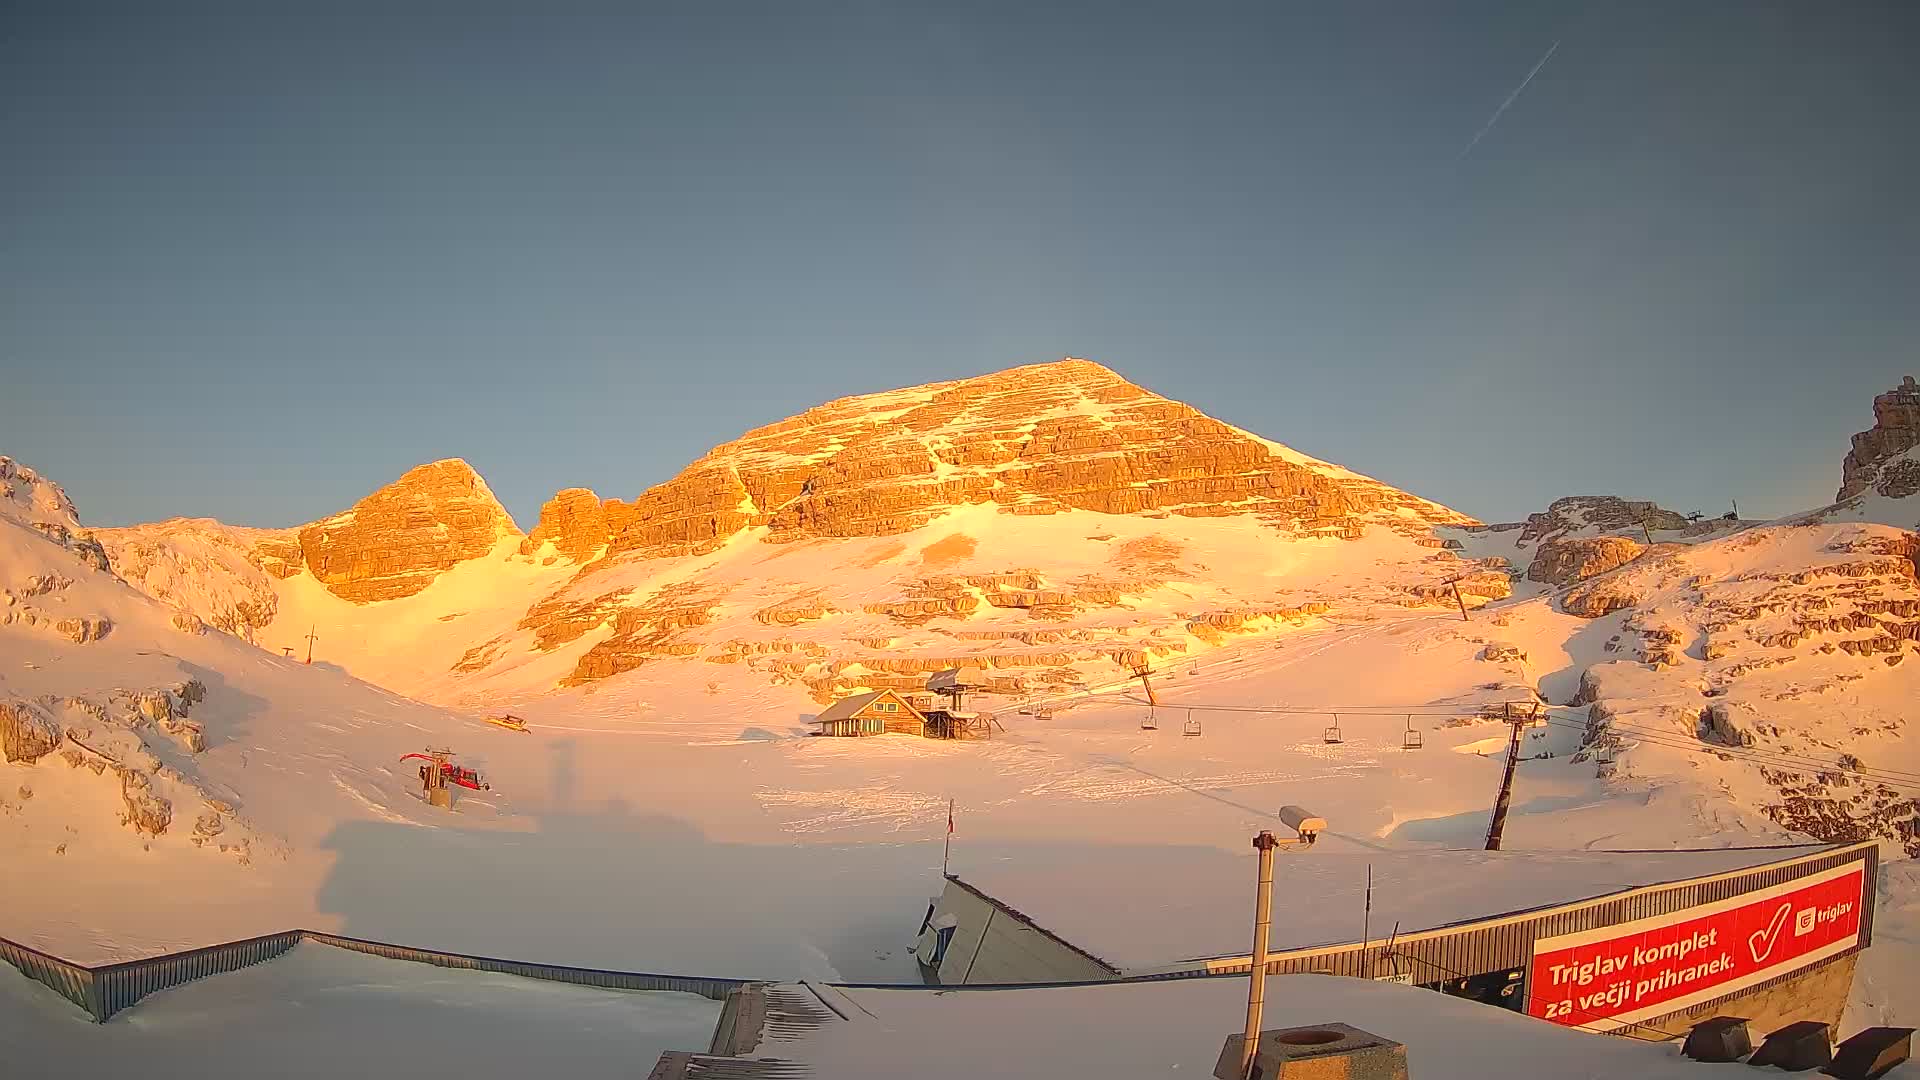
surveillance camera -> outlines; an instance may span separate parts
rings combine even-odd
[[[1281,808],[1278,815],[1283,824],[1296,831],[1302,839],[1308,843],[1312,843],[1319,833],[1327,829],[1327,824],[1325,820],[1296,805],[1288,805]]]

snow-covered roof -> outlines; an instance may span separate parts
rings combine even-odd
[[[1397,927],[1402,934],[1610,894],[1621,890],[1736,870],[1830,850],[1828,845],[1653,852],[1436,850],[1340,854],[1288,848],[1276,857],[1271,948],[1279,951],[1362,940],[1364,930],[1380,939]],[[1257,857],[1201,848],[1166,848],[1148,873],[1133,861],[1092,853],[1050,855],[1044,862],[984,861],[970,865],[956,855],[953,876],[1038,926],[1124,972],[1147,971],[1197,959],[1246,955],[1249,949]],[[1373,884],[1370,916],[1365,913],[1369,867]]]
[[[749,1055],[769,1061],[731,1063],[739,1076],[792,1076],[795,1061],[810,1075],[841,1080],[910,1076],[924,1080],[974,1080],[997,1076],[1083,1076],[1117,1080],[1211,1075],[1223,1041],[1244,1024],[1247,980],[1233,977],[989,991],[885,990],[793,984],[771,987],[760,1039]],[[1263,1029],[1344,1023],[1404,1044],[1417,1080],[1483,1080],[1487,1077],[1575,1076],[1699,1080],[1702,1066],[1681,1057],[1669,1046],[1572,1030],[1429,990],[1334,976],[1294,975],[1268,978]]]
[[[836,702],[814,718],[814,723],[821,723],[849,719],[872,702],[883,697],[888,697],[898,701],[909,710],[913,711],[910,703],[893,691],[884,690],[851,696]]]

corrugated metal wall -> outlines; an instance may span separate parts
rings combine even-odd
[[[301,941],[302,931],[289,931],[140,960],[109,965],[92,969],[95,993],[88,1010],[97,1021],[103,1022],[147,995],[207,976],[237,970],[283,954]]]
[[[549,965],[423,949],[305,930],[306,939],[340,948],[395,959],[429,964],[437,966],[495,972],[536,979],[612,989],[684,992],[724,1001],[730,992],[748,981],[741,979],[646,973]]]
[[[719,1000],[748,980],[592,969],[540,964],[423,949],[311,931],[295,930],[164,955],[97,967],[75,964],[0,937],[0,957],[103,1022],[150,994],[211,975],[233,971],[282,955],[303,940],[383,957],[438,966],[503,973],[535,979],[611,989],[684,992]]]
[[[92,970],[81,965],[74,964],[6,938],[0,938],[0,957],[18,969],[29,978],[44,984],[82,1009],[92,1013],[92,992],[94,985],[94,974]]]

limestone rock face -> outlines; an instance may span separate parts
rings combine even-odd
[[[63,737],[59,728],[38,706],[26,701],[0,701],[0,749],[6,761],[31,764],[59,747]]]
[[[609,553],[696,554],[712,549],[745,527],[766,526],[765,541],[893,535],[915,530],[952,507],[990,502],[1010,514],[1051,514],[1074,508],[1105,513],[1195,516],[1251,515],[1288,534],[1357,537],[1370,522],[1423,536],[1433,524],[1473,524],[1456,512],[1249,434],[1130,383],[1097,363],[1070,359],[972,378],[836,400],[718,446],[675,478],[628,502],[609,499],[594,509],[584,489],[565,490],[545,507],[529,546],[547,540],[576,561],[604,545]]]
[[[55,630],[77,645],[99,640],[105,637],[111,629],[111,621],[101,616],[81,616],[59,619],[55,624]]]
[[[171,801],[153,790],[151,777],[143,771],[122,768],[119,772],[127,823],[142,835],[156,837],[164,833],[171,823],[173,810]]]
[[[1604,532],[1618,532],[1643,528],[1655,531],[1687,530],[1691,523],[1681,514],[1663,509],[1651,501],[1626,500],[1615,496],[1571,496],[1554,501],[1544,513],[1529,515],[1522,533],[1522,540],[1545,540],[1558,534],[1589,528]]]
[[[588,488],[569,488],[561,491],[542,507],[539,521],[522,544],[522,554],[533,554],[544,543],[552,542],[559,554],[575,562],[584,562],[605,544],[611,534],[599,496]]]
[[[303,563],[333,594],[354,602],[382,601],[416,594],[457,563],[486,554],[503,537],[521,534],[482,479],[463,460],[449,459],[415,467],[392,484],[369,495],[348,511],[303,527],[297,537]]]
[[[1529,580],[1560,586],[1572,584],[1616,568],[1638,558],[1645,549],[1642,544],[1622,536],[1603,535],[1592,537],[1573,537],[1547,541],[1538,548],[1527,574]]]
[[[1912,376],[1906,376],[1900,386],[1874,399],[1874,427],[1852,436],[1852,447],[1843,462],[1843,482],[1835,501],[1848,499],[1875,485],[1883,465],[1920,445],[1920,387]],[[1901,475],[1890,483],[1897,489],[1879,492],[1890,497],[1902,497],[1920,486],[1920,477],[1909,473],[1920,473],[1920,465],[1901,471]]]

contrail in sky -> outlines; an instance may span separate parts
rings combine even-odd
[[[1521,82],[1506,98],[1492,114],[1483,126],[1457,157],[1456,161],[1463,160],[1491,129],[1547,63],[1560,45],[1560,40],[1556,39],[1545,53],[1536,63]]]

